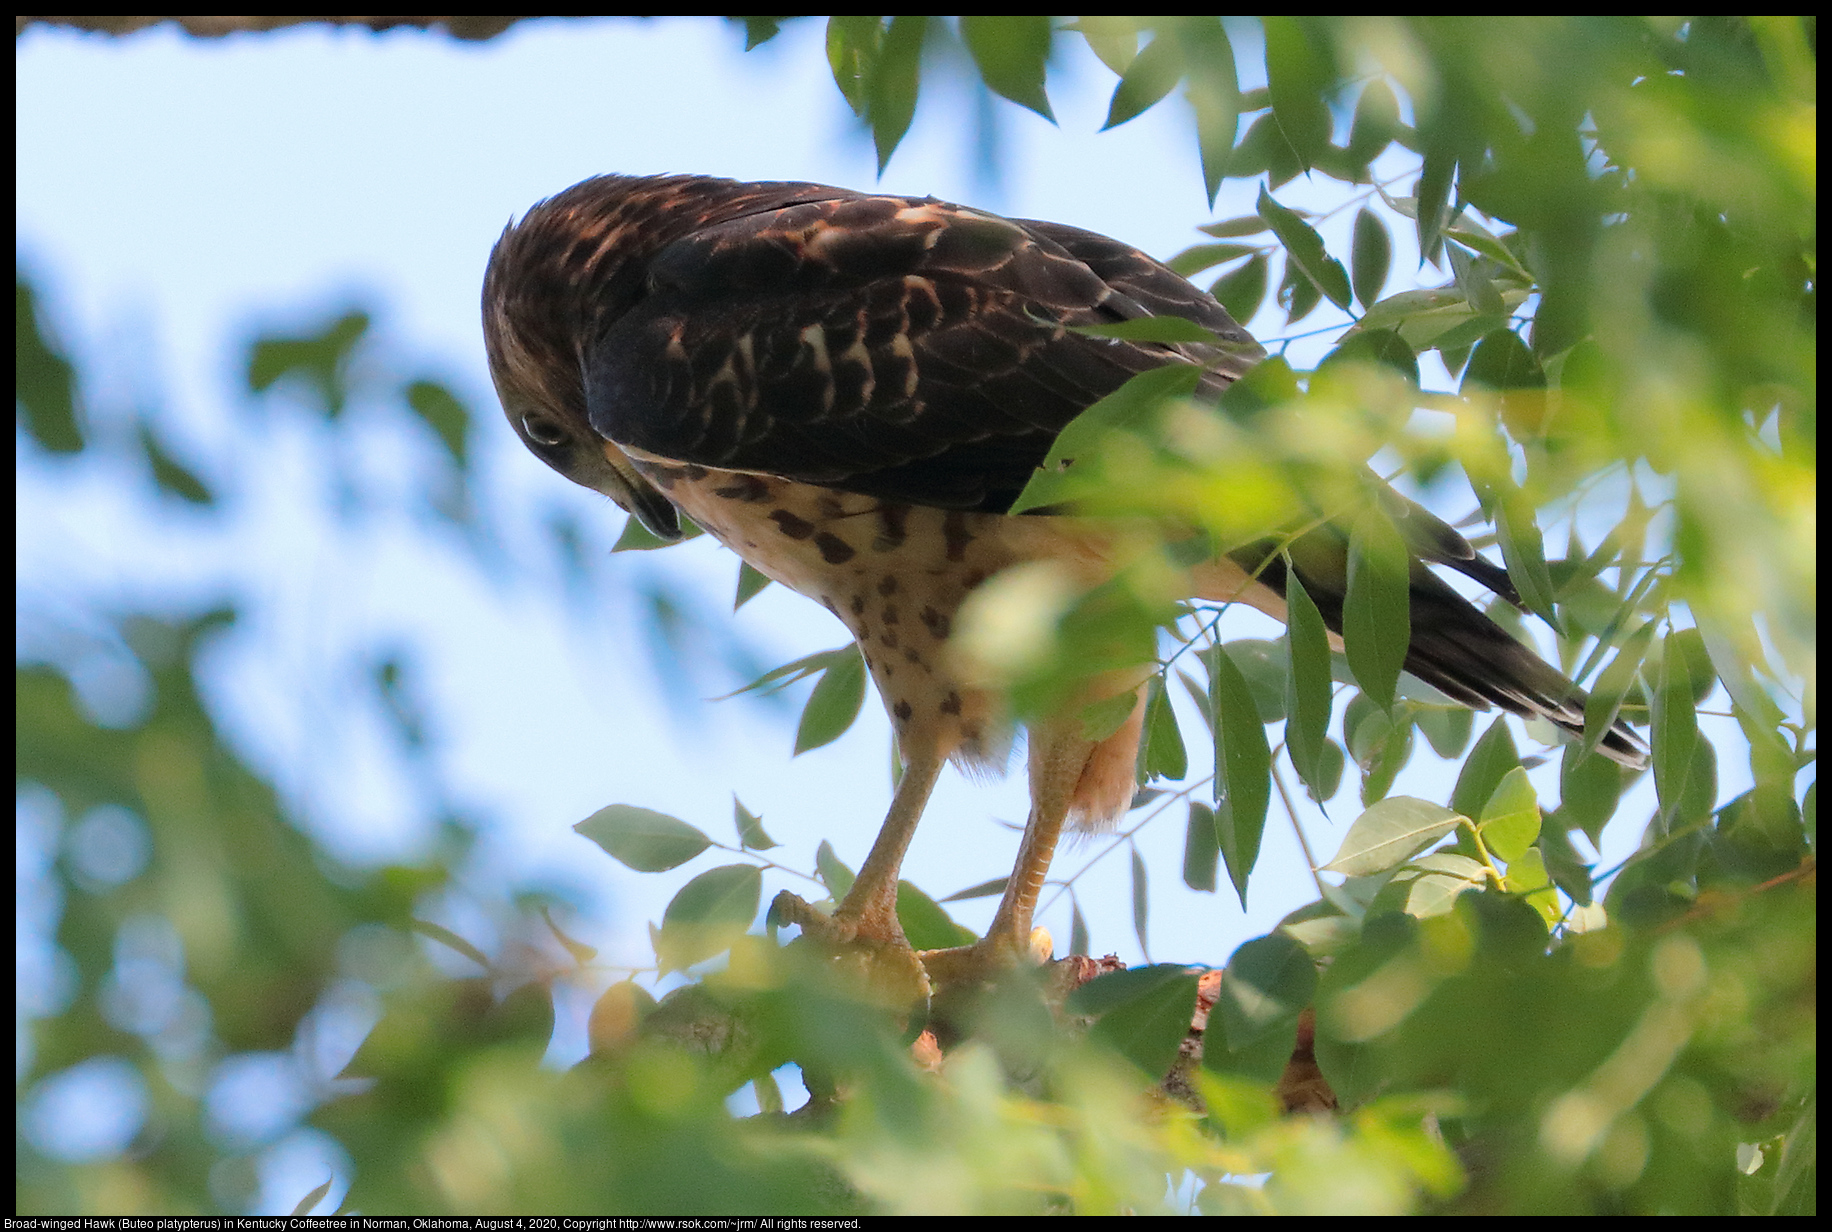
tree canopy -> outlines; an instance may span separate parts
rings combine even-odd
[[[1230,180],[1258,185],[1252,213],[1215,220],[1171,263],[1255,327],[1273,355],[1210,409],[1148,372],[1080,419],[1075,464],[1038,475],[1028,500],[1148,517],[1176,530],[1105,588],[1062,596],[1024,647],[969,629],[1021,712],[1039,710],[1115,655],[1158,662],[1133,824],[1184,824],[1183,883],[1247,902],[1268,825],[1312,835],[1323,808],[1346,826],[1310,856],[1318,897],[1268,933],[1212,953],[1206,936],[1179,939],[1201,965],[1146,964],[1093,979],[1061,1003],[1019,981],[981,1005],[943,1056],[911,1052],[901,1019],[856,1004],[759,919],[764,877],[784,871],[762,819],[736,803],[729,840],[668,814],[611,800],[577,829],[626,867],[661,876],[715,851],[651,926],[655,962],[598,996],[584,1064],[545,1067],[562,979],[595,963],[533,886],[476,890],[477,829],[427,750],[439,717],[406,652],[374,652],[369,673],[392,743],[444,820],[429,855],[368,867],[333,856],[223,731],[203,697],[199,658],[233,609],[99,613],[145,676],[144,705],[98,716],[66,662],[24,657],[17,670],[19,806],[66,991],[22,995],[20,1211],[208,1211],[248,1202],[255,1156],[222,1129],[207,1076],[299,1046],[338,1004],[365,998],[376,1025],[305,1116],[352,1157],[346,1208],[367,1212],[848,1213],[1374,1212],[1807,1213],[1815,1209],[1816,24],[1812,18],[832,18],[825,67],[885,166],[938,89],[1051,117],[1052,71],[1077,39],[1112,73],[1109,128],[1164,107],[1189,116],[1188,174],[1213,200]],[[1382,562],[1397,532],[1361,479],[1371,458],[1380,475],[1446,510],[1505,563],[1531,616],[1492,610],[1590,691],[1583,738],[1472,715],[1400,672],[1407,608]],[[403,496],[487,576],[536,589],[492,538],[473,433],[495,413],[397,354],[379,364],[371,319],[351,312],[315,330],[264,334],[242,352],[249,417],[280,394],[313,409],[326,446],[315,458],[356,520],[377,495],[347,453],[352,404],[384,403],[419,430],[427,459]],[[1285,637],[1235,638],[1221,608],[1168,605],[1154,562],[1290,531],[1302,510],[1355,523],[1343,653],[1297,594]],[[218,519],[238,515],[148,415],[95,417],[82,351],[61,343],[26,272],[18,277],[17,403],[24,451],[133,459],[164,495]],[[147,1105],[133,1140],[87,1160],[46,1151],[34,1117],[126,1067]],[[843,647],[755,676],[764,690],[815,677],[795,734],[796,752],[838,739],[864,704],[858,654]],[[1646,727],[1653,792],[1591,750],[1618,714]],[[919,948],[970,936],[931,892],[907,886],[899,913]],[[1391,794],[1404,766],[1429,755],[1456,765],[1441,800]],[[658,658],[697,608],[658,580],[648,596]],[[429,901],[470,895],[497,935],[486,942],[428,919]],[[837,900],[852,874],[825,844],[805,874]],[[1638,834],[1632,857],[1600,866],[1605,830]],[[1148,872],[1134,851],[1135,927],[1145,947]],[[772,42],[789,19],[748,18],[747,49]],[[776,1075],[795,1072],[813,1099],[789,1113]],[[655,548],[632,522],[619,548]],[[1068,949],[1089,949],[1078,908]]]

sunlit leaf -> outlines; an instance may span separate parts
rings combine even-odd
[[[753,923],[760,905],[762,882],[761,868],[749,863],[716,867],[694,877],[676,893],[665,910],[657,941],[657,957],[664,968],[683,969],[726,948]]]
[[[1367,876],[1393,869],[1456,828],[1460,814],[1425,800],[1402,796],[1385,798],[1366,809],[1351,825],[1336,855],[1323,869],[1351,876]]]
[[[658,872],[674,868],[694,858],[712,844],[712,840],[698,829],[671,816],[648,809],[625,805],[613,805],[599,810],[573,827],[577,832],[596,843],[609,854],[637,872]]]
[[[1490,852],[1503,861],[1512,863],[1539,837],[1541,819],[1537,796],[1523,768],[1516,766],[1507,773],[1491,794],[1480,815],[1477,829]]]

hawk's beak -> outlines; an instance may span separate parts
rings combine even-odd
[[[682,538],[677,509],[661,492],[646,483],[639,482],[630,487],[630,512],[652,535],[666,542],[679,542]]]

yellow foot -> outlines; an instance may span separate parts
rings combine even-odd
[[[773,900],[769,918],[778,925],[797,925],[803,933],[798,943],[818,953],[832,970],[845,976],[856,987],[863,987],[872,1001],[889,1009],[904,1010],[927,1003],[931,985],[922,961],[906,939],[892,914],[887,921],[840,914],[829,916],[786,890]]]
[[[1009,971],[1043,966],[1051,961],[1053,954],[1053,940],[1047,930],[1040,928],[1032,929],[1022,945],[1014,938],[991,934],[970,946],[921,952],[917,955],[935,988],[969,989],[992,982]]]

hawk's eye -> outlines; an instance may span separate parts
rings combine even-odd
[[[561,445],[567,439],[564,430],[552,419],[535,413],[523,416],[522,425],[528,438],[537,444],[550,447]]]

